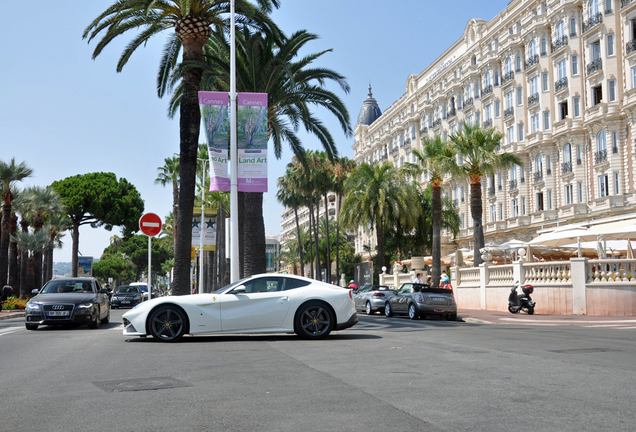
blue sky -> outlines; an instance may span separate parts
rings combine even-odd
[[[145,211],[157,213],[163,218],[171,211],[172,189],[154,185],[158,167],[163,165],[163,160],[179,150],[178,119],[167,119],[167,99],[158,99],[155,85],[158,66],[165,37],[159,36],[135,52],[121,73],[116,73],[116,61],[133,34],[115,39],[96,60],[90,59],[95,43],[88,44],[81,36],[86,26],[115,0],[72,1],[68,0],[31,0],[27,9],[22,2],[0,0],[0,40],[3,46],[0,57],[0,160],[24,162],[35,172],[19,186],[46,186],[65,177],[92,172],[112,172],[135,185],[145,202]],[[282,6],[272,17],[287,34],[303,29],[321,36],[319,40],[307,45],[307,53],[331,49],[316,65],[334,69],[347,78],[351,91],[346,95],[336,86],[329,87],[343,98],[354,124],[371,81],[374,95],[383,111],[403,94],[408,75],[420,73],[462,35],[466,24],[470,18],[491,19],[508,5],[506,0],[482,2],[459,0],[450,3],[419,0],[282,0]],[[271,150],[269,157],[269,190],[264,199],[264,216],[267,233],[279,234],[282,207],[275,199],[276,178],[282,174],[293,153],[285,146],[282,158],[276,161]],[[121,233],[117,226],[110,232],[85,226],[80,229],[80,253],[99,258],[112,235]],[[335,119],[325,112],[316,111],[334,135],[341,155],[352,157],[353,138],[344,136]],[[63,239],[64,247],[55,251],[55,261],[71,261],[71,239],[69,234]],[[319,145],[314,137],[300,132],[305,148],[318,149]]]

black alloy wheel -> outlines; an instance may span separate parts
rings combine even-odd
[[[311,301],[302,306],[296,315],[295,324],[296,331],[301,338],[308,339],[318,339],[326,337],[332,331],[335,326],[335,318],[331,312],[324,303],[317,301]]]
[[[167,305],[159,308],[152,312],[148,321],[148,325],[151,335],[156,339],[163,342],[175,342],[182,338],[185,333],[186,323],[186,319],[184,314],[178,307]]]

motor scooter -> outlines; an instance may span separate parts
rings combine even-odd
[[[530,315],[534,314],[534,308],[536,303],[532,301],[530,295],[533,291],[533,285],[525,285],[521,288],[523,293],[520,297],[517,293],[517,288],[519,285],[517,282],[511,290],[509,297],[509,302],[508,309],[511,313],[515,314],[522,310]]]
[[[0,311],[3,309],[4,301],[8,299],[8,297],[12,295],[13,291],[12,287],[8,285],[5,285],[0,293]]]

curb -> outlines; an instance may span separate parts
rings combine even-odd
[[[4,320],[23,317],[25,316],[25,312],[19,312],[21,311],[15,312],[11,311],[7,311],[5,312],[0,312],[0,320]]]
[[[467,317],[461,319],[466,323],[477,324],[496,324],[490,321],[487,321],[475,318]]]

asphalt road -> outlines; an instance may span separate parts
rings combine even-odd
[[[111,323],[96,329],[43,327],[36,331],[25,331],[22,319],[0,320],[0,350],[3,368],[0,377],[0,431],[360,431],[636,431],[635,387],[636,328],[568,326],[488,325],[471,323],[361,316],[359,324],[322,341],[304,341],[292,335],[187,337],[178,344],[157,343],[151,338],[125,338],[121,333],[121,310],[113,311]]]

